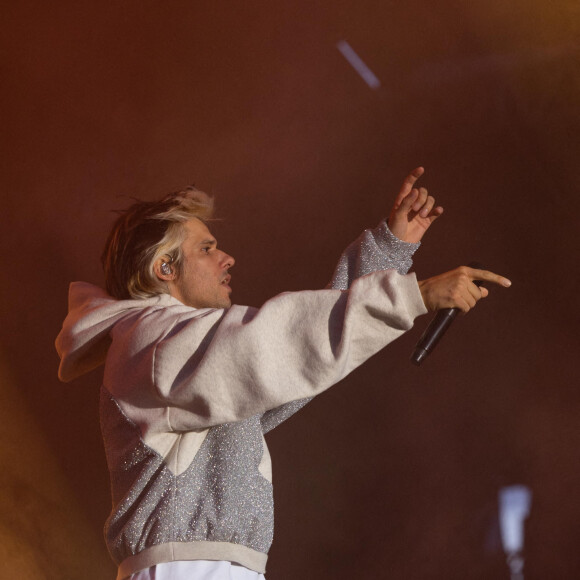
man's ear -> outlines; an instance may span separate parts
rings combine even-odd
[[[166,282],[174,280],[176,278],[175,271],[170,259],[166,256],[156,260],[153,268],[156,275],[159,279]]]

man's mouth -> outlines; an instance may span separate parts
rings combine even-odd
[[[228,275],[222,280],[221,285],[228,286],[229,288],[229,284],[231,280],[231,275]]]

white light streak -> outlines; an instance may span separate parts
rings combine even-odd
[[[499,494],[499,514],[501,538],[504,550],[507,554],[516,553],[523,550],[524,546],[524,521],[529,515],[531,507],[532,493],[530,489],[523,485],[512,485],[500,489]]]
[[[341,40],[336,45],[337,49],[341,52],[344,57],[371,89],[378,89],[381,85],[380,81],[376,76],[362,60],[345,40]]]

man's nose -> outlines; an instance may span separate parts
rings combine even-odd
[[[227,254],[224,253],[224,261],[223,259],[224,268],[228,269],[229,268],[233,267],[235,264],[235,259],[231,256]]]

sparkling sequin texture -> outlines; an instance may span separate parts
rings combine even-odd
[[[212,428],[188,469],[180,475],[174,475],[165,464],[162,458],[141,441],[137,427],[128,420],[104,387],[101,394],[101,411],[103,435],[106,443],[113,440],[126,442],[120,451],[118,445],[106,445],[115,508],[106,525],[107,543],[116,561],[120,562],[129,556],[150,546],[170,542],[214,541],[241,544],[263,553],[267,552],[272,542],[273,530],[273,502],[272,485],[259,473],[258,468],[264,452],[260,417],[256,416],[240,422],[222,425]]]
[[[393,235],[383,220],[375,229],[364,231],[359,238],[348,247],[343,254],[336,268],[330,287],[337,289],[346,290],[352,281],[358,277],[363,276],[378,270],[396,269],[400,274],[406,274],[412,265],[412,257],[421,243],[407,243],[400,240]]]
[[[273,538],[273,500],[272,485],[262,474],[264,457],[268,458],[263,435],[285,420],[307,403],[310,399],[298,400],[240,422],[221,425],[211,428],[190,465],[177,476],[171,471],[161,456],[142,441],[138,427],[128,419],[106,389],[101,390],[101,424],[111,479],[113,510],[105,526],[107,544],[114,559],[119,563],[143,550],[171,542],[184,543],[220,542],[242,546],[266,555]],[[357,277],[382,269],[396,268],[402,275],[410,268],[412,256],[420,244],[406,244],[393,236],[383,221],[375,230],[367,230],[345,251],[338,264],[330,287],[345,290]]]

